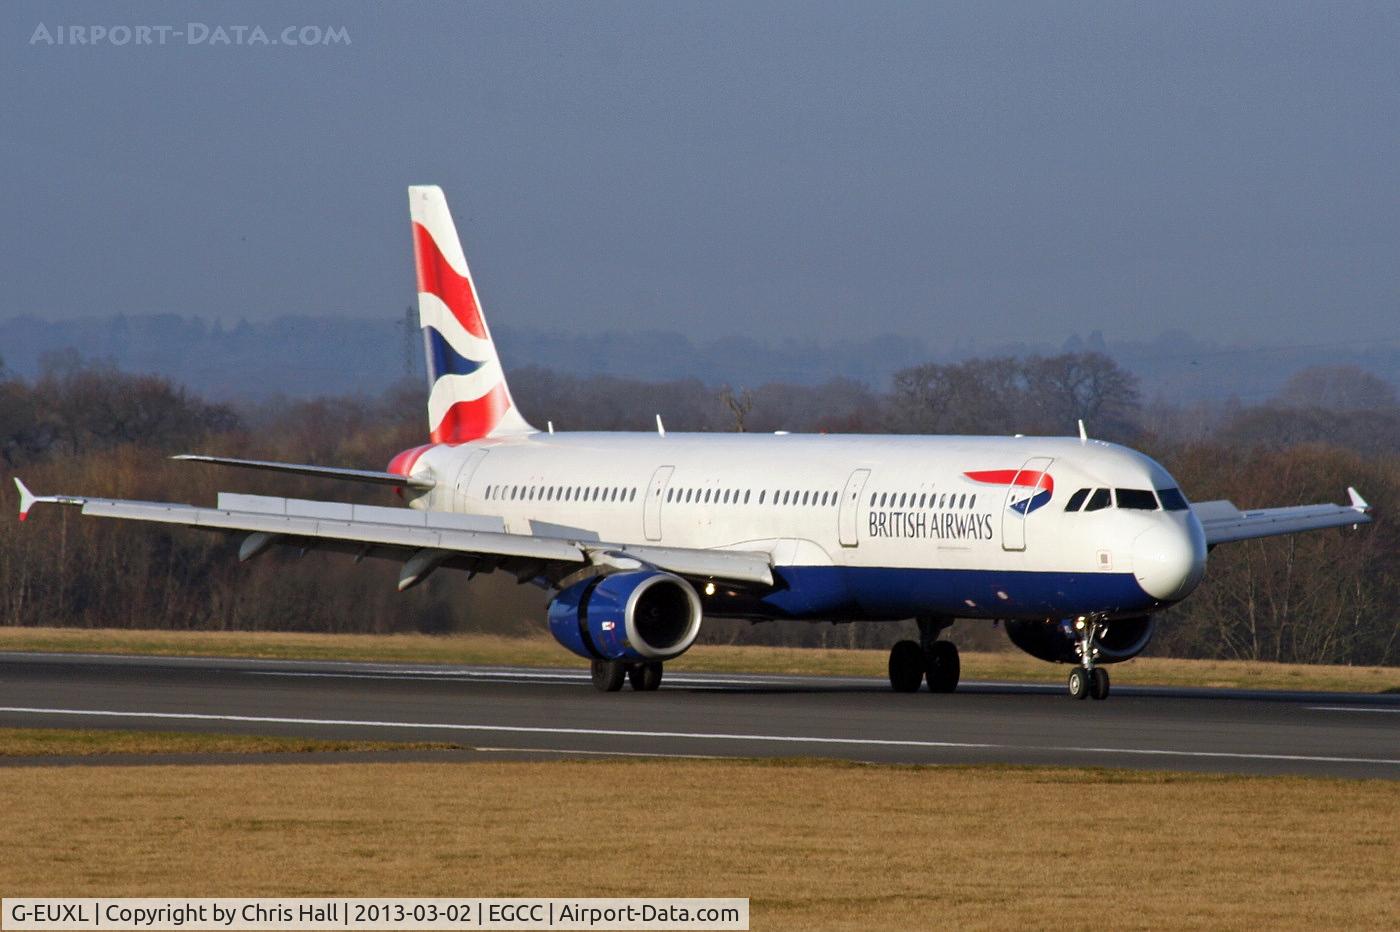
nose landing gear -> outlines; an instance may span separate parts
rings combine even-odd
[[[1106,699],[1110,690],[1110,679],[1107,670],[1095,664],[1101,653],[1095,642],[1107,629],[1106,623],[1101,620],[1088,617],[1078,617],[1074,623],[1077,640],[1075,651],[1079,658],[1079,665],[1070,672],[1067,680],[1068,692],[1071,698],[1078,700],[1089,698],[1100,700]]]

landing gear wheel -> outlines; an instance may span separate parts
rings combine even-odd
[[[1090,672],[1080,667],[1075,667],[1068,675],[1067,684],[1070,697],[1077,700],[1087,699],[1090,693],[1090,683],[1091,677]]]
[[[662,678],[663,666],[661,662],[648,662],[632,665],[626,673],[634,691],[653,691],[659,688]]]
[[[929,645],[925,655],[927,681],[931,692],[940,693],[950,693],[955,691],[960,677],[960,658],[956,645],[947,641],[935,641]]]
[[[1107,698],[1110,688],[1110,680],[1108,671],[1100,667],[1095,667],[1091,672],[1089,690],[1091,698],[1095,700],[1102,700]]]
[[[614,692],[620,690],[627,675],[626,664],[616,661],[593,660],[591,667],[591,677],[594,687],[601,692]]]
[[[913,693],[919,689],[925,674],[925,659],[923,651],[918,643],[910,640],[904,640],[896,643],[891,649],[888,667],[889,678],[892,688],[897,692]]]

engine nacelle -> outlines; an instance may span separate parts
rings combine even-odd
[[[1054,621],[1010,620],[1005,623],[1006,632],[1012,643],[1025,652],[1041,660],[1058,663],[1079,663],[1079,658],[1075,650],[1077,640],[1073,618]],[[1155,619],[1151,616],[1137,616],[1105,622],[1095,642],[1101,654],[1095,660],[1100,663],[1113,663],[1131,659],[1147,647],[1155,629]]]
[[[679,577],[651,569],[594,577],[559,592],[548,608],[550,633],[566,648],[587,659],[634,661],[665,661],[680,655],[693,644],[699,632],[702,615],[701,601],[691,584]]]

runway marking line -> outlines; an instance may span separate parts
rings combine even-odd
[[[790,744],[816,744],[820,745],[1069,752],[1073,753],[1306,762],[1400,765],[1400,759],[1132,748],[1018,745],[985,743],[808,736],[781,736],[748,734],[681,732],[450,723],[426,723],[203,714],[17,707],[0,707],[0,713],[195,721],[217,721],[262,724],[313,725],[525,734],[569,735],[700,740],[724,740]]]
[[[241,670],[242,675],[278,677],[358,679],[391,681],[468,682],[487,680],[502,682],[549,682],[575,684],[589,681],[588,673],[556,672],[435,671],[429,672],[328,672]],[[712,674],[691,674],[668,674],[664,681],[671,686],[683,686],[689,689],[719,691],[731,686],[807,687],[834,691],[844,688],[851,689],[874,685],[884,686],[887,681],[874,678],[801,676],[774,677],[758,675],[741,679],[728,679]],[[1061,692],[1064,686],[1053,684],[963,680],[961,686],[1030,692]]]
[[[1307,706],[1308,710],[1319,711],[1348,712],[1381,713],[1400,713],[1400,708],[1369,707],[1367,706]]]

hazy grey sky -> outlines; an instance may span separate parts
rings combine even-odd
[[[1339,3],[843,3],[47,4],[0,6],[0,211],[0,318],[23,313],[54,317],[171,311],[232,319],[283,314],[398,316],[413,297],[405,185],[432,181],[446,188],[491,320],[567,331],[640,327],[683,330],[701,338],[739,331],[767,340],[917,332],[933,342],[1047,340],[1099,328],[1113,339],[1178,327],[1256,343],[1397,339],[1400,329],[1400,5]],[[32,41],[39,24],[185,28],[191,20],[209,26],[344,26],[350,45],[301,48],[200,44],[61,46]]]

